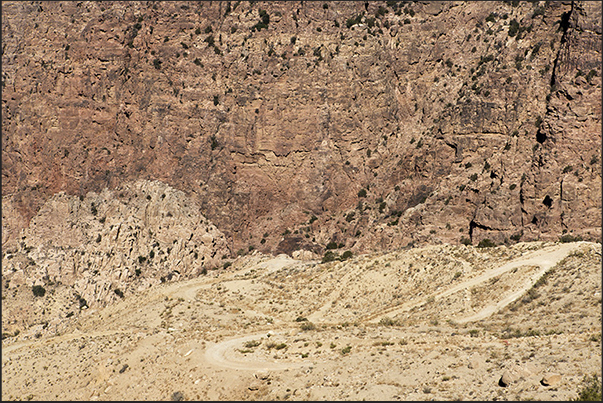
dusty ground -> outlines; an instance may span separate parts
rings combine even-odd
[[[358,256],[343,262],[303,262],[281,255],[275,257],[258,254],[239,258],[228,271],[216,271],[190,281],[164,284],[100,310],[89,310],[69,324],[68,330],[55,336],[35,338],[28,333],[2,341],[2,400],[275,400],[568,400],[577,396],[584,375],[601,374],[601,243],[543,243],[539,242],[480,249],[471,247],[444,245],[395,251],[388,254]],[[545,386],[540,381],[551,374],[561,375]],[[505,372],[510,384],[504,388],[498,383]]]

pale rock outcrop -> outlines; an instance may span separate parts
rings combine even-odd
[[[123,295],[139,291],[162,282],[200,275],[205,271],[219,268],[231,254],[223,234],[199,212],[199,207],[181,192],[161,182],[142,180],[126,184],[114,190],[104,190],[99,193],[91,192],[81,198],[60,193],[48,200],[21,233],[20,242],[16,248],[3,251],[2,277],[9,289],[39,285],[51,289],[56,285],[68,286],[72,294],[72,304],[83,298],[88,307],[102,306],[118,299]],[[3,322],[18,319],[17,311],[10,306],[3,313]]]

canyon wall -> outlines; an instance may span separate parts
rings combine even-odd
[[[48,200],[99,197],[143,180],[160,182],[183,193],[224,236],[229,258],[254,250],[270,253],[290,253],[303,249],[321,257],[329,244],[357,253],[430,243],[478,243],[486,238],[496,243],[536,240],[558,240],[562,235],[597,241],[601,239],[601,3],[592,2],[97,2],[3,2],[2,10],[2,249],[19,247],[22,235]]]

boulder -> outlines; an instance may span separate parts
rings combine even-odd
[[[563,377],[559,374],[555,373],[546,373],[540,382],[543,386],[553,386],[559,384],[562,378]]]
[[[518,378],[517,374],[515,374],[515,372],[510,370],[506,370],[502,375],[498,382],[499,386],[505,387],[509,386],[512,382],[516,381]]]

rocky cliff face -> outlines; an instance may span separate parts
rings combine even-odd
[[[4,2],[2,17],[2,186],[3,250],[20,247],[22,229],[38,234],[36,246],[52,241],[73,249],[66,261],[74,261],[75,249],[113,251],[130,248],[115,242],[115,228],[148,237],[125,257],[112,257],[117,272],[130,276],[138,256],[146,257],[153,242],[172,242],[159,236],[157,214],[166,209],[154,191],[148,205],[156,206],[128,225],[129,209],[147,209],[145,202],[129,208],[117,189],[138,180],[159,181],[181,191],[200,208],[197,218],[203,216],[221,231],[227,244],[208,248],[219,257],[228,248],[228,258],[255,249],[271,253],[305,250],[321,257],[327,245],[357,253],[424,243],[477,243],[486,238],[498,243],[540,239],[557,240],[562,234],[594,240],[601,236],[601,3],[591,2],[230,2]],[[65,221],[42,230],[48,217],[67,217],[75,223],[80,220],[67,211],[85,211],[95,197],[122,212],[100,225],[98,217],[87,217],[95,231],[64,229]],[[204,225],[195,220],[182,220],[175,236],[177,248],[201,248]],[[184,270],[195,270],[194,261],[178,255]],[[57,230],[69,241],[58,241]]]

